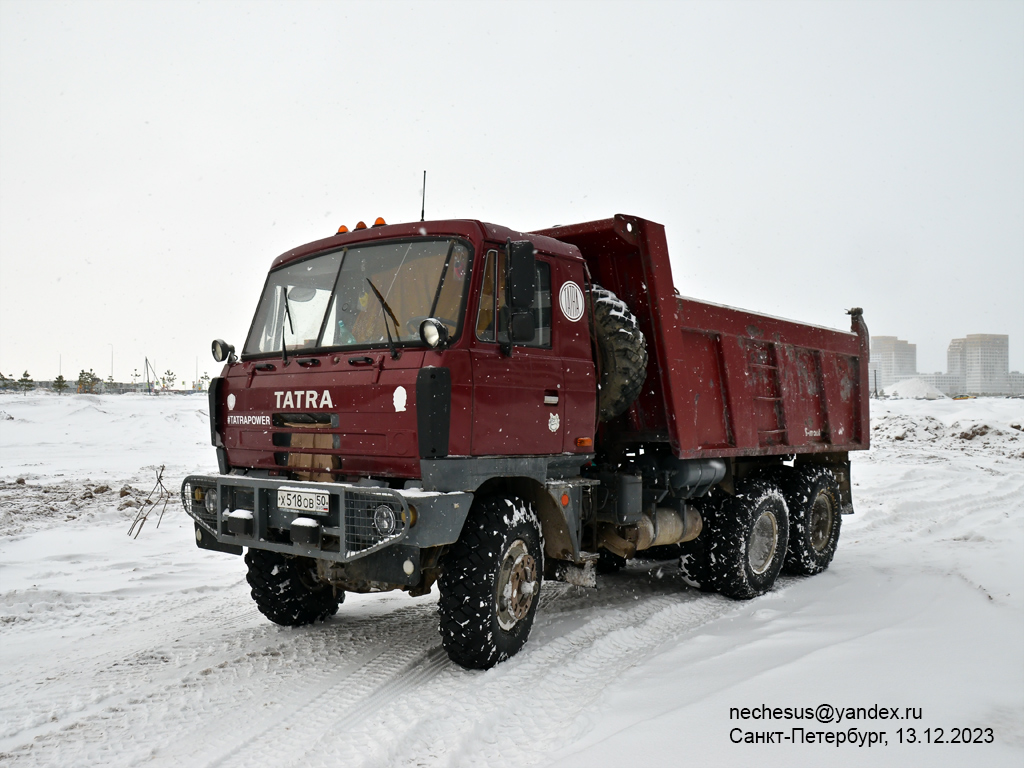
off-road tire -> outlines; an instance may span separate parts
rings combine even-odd
[[[839,485],[833,473],[825,466],[806,466],[793,469],[780,476],[779,485],[786,500],[789,512],[789,529],[788,550],[783,566],[783,573],[795,575],[813,575],[826,570],[834,556],[839,541],[842,517]]]
[[[610,291],[595,285],[590,292],[599,362],[600,386],[598,397],[599,421],[608,421],[624,413],[632,404],[640,393],[645,379],[648,359],[645,339],[635,317],[623,301]]]
[[[440,596],[438,605],[441,640],[448,656],[460,666],[471,669],[488,669],[517,653],[527,641],[539,602],[539,592],[544,568],[542,531],[533,505],[517,497],[485,497],[474,502],[459,539],[445,556],[439,581]],[[518,589],[516,585],[526,585],[526,589]]]
[[[260,612],[275,623],[284,626],[302,626],[325,620],[336,613],[345,593],[316,581],[316,564],[311,558],[293,557],[275,552],[249,548],[245,556],[245,561],[248,567],[247,580],[251,588],[251,594]]]
[[[740,483],[735,496],[726,496],[705,516],[703,536],[706,532],[704,568],[708,571],[708,588],[734,599],[750,599],[765,593],[773,587],[785,559],[789,533],[787,505],[782,492],[776,485],[761,478]]]

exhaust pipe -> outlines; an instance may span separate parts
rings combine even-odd
[[[691,506],[684,506],[682,514],[677,510],[669,507],[657,507],[654,517],[644,514],[638,524],[639,535],[636,546],[636,550],[644,550],[654,546],[671,545],[693,540],[701,533],[703,523],[700,514]]]
[[[703,522],[699,511],[686,504],[681,512],[675,508],[667,507],[656,508],[653,516],[647,512],[643,513],[637,525],[628,529],[624,538],[617,527],[610,525],[602,526],[599,537],[599,546],[625,559],[630,559],[639,551],[655,546],[671,545],[691,541],[701,533]]]

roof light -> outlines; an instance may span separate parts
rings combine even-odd
[[[382,226],[386,225],[386,224],[385,220],[381,217],[377,217],[375,221],[373,226],[375,227]]]
[[[359,221],[355,227],[355,230],[362,230],[367,228],[367,226],[364,221]]]
[[[345,225],[341,225],[337,231],[337,234],[341,234],[348,233],[349,231],[348,227]]]

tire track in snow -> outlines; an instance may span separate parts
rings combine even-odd
[[[252,643],[254,634],[238,631],[249,627],[261,631],[254,606],[232,602],[230,607],[224,605],[224,595],[211,593],[204,596],[200,606],[190,599],[161,612],[155,599],[145,607],[142,617],[126,618],[124,602],[101,600],[97,612],[106,618],[105,631],[98,636],[94,633],[72,641],[75,662],[71,665],[63,655],[9,667],[6,671],[17,683],[7,686],[0,702],[0,745],[10,748],[5,742],[42,737],[67,725],[68,715],[79,720],[134,693],[138,688],[150,684],[145,678],[158,668],[174,669],[185,675],[190,668],[208,665],[214,648],[230,655],[237,653],[230,638],[237,637],[236,647]],[[55,710],[51,686],[58,683],[73,696],[70,706],[60,713]],[[23,630],[17,626],[8,632],[6,641],[11,642],[16,632],[22,642],[30,642],[36,630],[29,625]],[[189,640],[182,642],[182,626],[189,626]],[[98,648],[96,652],[81,652],[80,648]]]
[[[382,766],[452,764],[458,765],[527,764],[541,760],[554,747],[576,739],[589,729],[585,711],[615,679],[618,673],[638,664],[663,645],[739,608],[733,601],[688,591],[677,579],[665,580],[659,593],[636,600],[625,590],[634,586],[627,577],[613,588],[609,607],[595,612],[600,596],[583,595],[578,610],[591,614],[588,620],[564,633],[538,642],[535,637],[518,656],[486,672],[472,672],[450,665],[404,700],[390,696],[379,702],[387,707],[375,713],[361,713],[360,724],[343,739],[323,740],[319,749],[303,755],[302,765]],[[557,633],[559,623],[574,614],[572,589],[557,585],[566,604],[561,616],[539,623],[542,635],[545,628]]]
[[[74,661],[69,664],[65,654],[29,658],[28,662],[8,667],[7,671],[17,682],[6,687],[0,702],[0,722],[7,726],[0,734],[0,748],[10,748],[13,736],[22,740],[40,737],[66,726],[69,713],[77,721],[133,693],[146,676],[160,668],[177,670],[182,676],[192,668],[209,664],[214,648],[233,656],[232,637],[238,648],[245,646],[264,629],[255,605],[230,598],[245,581],[240,580],[227,589],[192,591],[171,596],[157,595],[130,601],[116,595],[54,593],[76,600],[43,609],[53,617],[46,622],[17,622],[0,638],[9,643],[31,644],[35,636],[51,633],[53,623],[73,624],[67,640],[63,643]],[[63,711],[56,711],[51,691],[54,684],[71,693],[73,702]],[[82,605],[89,606],[91,621],[80,622]],[[1,598],[9,603],[20,598],[9,593]],[[94,626],[106,631],[89,632]]]
[[[346,623],[345,616],[320,626],[295,629],[278,628],[267,621],[256,638],[250,629],[230,638],[234,650],[228,659],[214,665],[208,655],[206,668],[181,674],[176,669],[156,679],[140,670],[134,672],[136,685],[100,709],[96,707],[8,752],[28,765],[50,765],[63,755],[88,754],[90,763],[131,766],[143,761],[159,765],[198,765],[231,762],[233,753],[251,743],[265,745],[288,733],[287,721],[315,701],[329,713],[336,704],[331,690],[343,688],[345,679],[383,667],[392,673],[400,672],[409,659],[381,663],[377,659],[405,638],[414,654],[427,647],[426,636],[436,641],[435,606],[420,604],[379,615],[356,617]],[[360,687],[361,692],[372,693],[375,683],[372,679]],[[266,757],[266,749],[260,748],[257,758]]]
[[[272,744],[261,743],[253,744],[232,754],[229,759],[210,763],[206,768],[230,768],[251,766],[254,761],[269,760],[274,766],[305,766],[316,763],[324,748],[324,744],[343,738],[356,725],[398,700],[418,696],[420,687],[438,675],[450,662],[440,644],[425,653],[413,647],[398,653],[386,653],[378,648],[378,655],[362,668],[355,670],[303,706],[289,713],[274,725],[275,737]]]

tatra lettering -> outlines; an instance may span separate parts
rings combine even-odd
[[[329,390],[325,390],[321,393],[315,390],[297,390],[293,391],[274,391],[276,409],[329,408],[335,407]]]

